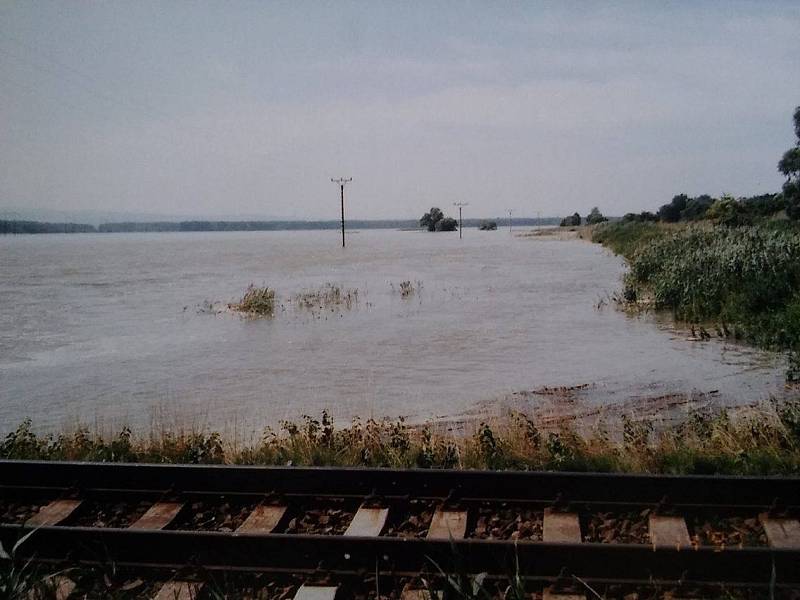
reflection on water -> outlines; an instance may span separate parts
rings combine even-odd
[[[12,236],[0,237],[0,428],[7,430],[28,415],[39,425],[56,426],[73,419],[146,425],[156,407],[197,424],[219,424],[235,420],[253,428],[329,408],[337,418],[405,415],[415,420],[465,414],[521,391],[591,382],[597,402],[622,402],[631,396],[714,391],[720,402],[739,403],[762,399],[782,388],[783,366],[774,356],[713,340],[694,344],[661,320],[629,317],[611,308],[597,310],[598,301],[618,287],[623,263],[595,244],[512,237],[506,232],[466,231],[463,241],[456,235],[371,230],[352,233],[346,250],[337,246],[336,232],[292,232]],[[276,288],[279,307],[273,319],[254,320],[199,309],[207,302],[227,303],[239,297],[250,282]],[[298,310],[289,299],[300,291],[318,289],[327,282],[358,289],[358,301],[350,309]],[[398,290],[402,281],[421,282],[423,288],[405,296]]]

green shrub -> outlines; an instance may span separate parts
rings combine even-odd
[[[787,379],[793,382],[800,379],[800,288],[800,230],[795,223],[784,220],[767,220],[751,226],[669,225],[632,221],[598,225],[592,233],[592,240],[601,243],[627,259],[630,268],[624,279],[621,301],[637,309],[645,307],[672,311],[677,319],[692,323],[715,323],[718,335],[747,341],[763,348],[790,351]],[[722,224],[731,225],[743,214],[739,204],[729,198],[715,203],[708,212]]]
[[[800,237],[795,233],[771,231],[756,227],[732,229],[718,228],[711,229],[690,227],[639,245],[631,257],[628,286],[646,286],[652,294],[656,307],[672,309],[679,318],[693,321],[707,319],[722,318],[731,321],[745,321],[751,316],[763,312],[785,309],[795,301],[795,296],[800,287]]]

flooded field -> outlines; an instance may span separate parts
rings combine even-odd
[[[782,392],[784,367],[781,358],[716,340],[692,342],[662,319],[629,317],[603,302],[618,287],[624,264],[599,246],[583,242],[514,237],[507,232],[465,231],[463,241],[455,234],[373,230],[352,232],[344,251],[335,231],[296,232],[10,236],[0,237],[0,428],[4,433],[29,416],[39,428],[75,423],[145,426],[157,419],[249,431],[327,409],[338,419],[405,416],[414,421],[461,418],[500,411],[507,406],[533,411],[554,399],[583,406],[670,407],[670,394],[684,394],[725,404],[749,403]],[[239,299],[250,283],[275,289],[275,310],[272,318],[248,319],[220,309]],[[559,386],[584,386],[574,394],[550,393]],[[340,289],[340,302],[326,301],[333,287]]]

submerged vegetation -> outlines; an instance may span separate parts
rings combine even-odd
[[[355,288],[348,288],[332,283],[327,283],[319,288],[303,290],[291,296],[289,300],[295,307],[315,313],[322,310],[329,309],[343,308],[350,309],[359,302],[359,290]],[[244,295],[239,301],[228,304],[228,309],[249,317],[270,317],[274,316],[277,300],[276,291],[266,286],[260,287],[250,284]],[[217,314],[216,304],[207,301],[197,311]],[[281,305],[281,309],[286,310],[285,306]]]
[[[423,289],[423,283],[419,280],[413,282],[409,280],[406,280],[399,283],[397,287],[392,283],[389,284],[392,292],[397,293],[403,298],[409,298]]]
[[[737,410],[693,411],[678,425],[663,427],[652,421],[623,416],[619,423],[599,422],[581,434],[571,420],[557,425],[538,423],[517,412],[501,423],[481,423],[460,434],[432,425],[409,426],[404,420],[356,421],[338,428],[327,412],[318,419],[307,416],[300,422],[283,422],[278,430],[267,428],[260,439],[250,444],[224,438],[220,433],[205,431],[160,431],[136,436],[127,427],[114,435],[93,434],[86,428],[56,435],[36,433],[27,419],[0,442],[0,459],[72,460],[167,463],[226,463],[245,464],[490,469],[719,474],[800,474],[800,401],[796,400]],[[609,434],[611,426],[619,433]]]
[[[275,307],[275,291],[268,287],[258,287],[252,284],[247,289],[243,297],[236,303],[229,304],[229,308],[235,311],[251,316],[273,316]]]
[[[311,310],[315,310],[343,306],[349,309],[358,302],[359,292],[357,288],[346,288],[331,283],[327,283],[320,288],[313,290],[305,290],[294,295],[291,299],[298,307]]]

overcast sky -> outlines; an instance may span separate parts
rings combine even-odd
[[[350,218],[419,217],[428,207],[469,201],[469,216],[493,216],[513,207],[519,216],[560,215],[598,205],[608,215],[655,208],[679,192],[744,195],[779,190],[782,180],[775,167],[780,155],[794,143],[791,114],[800,101],[800,6],[799,2],[573,3],[357,2],[89,2],[0,0],[0,208],[90,209],[196,215],[252,215],[337,219],[339,197],[330,177],[353,176],[347,199]]]

